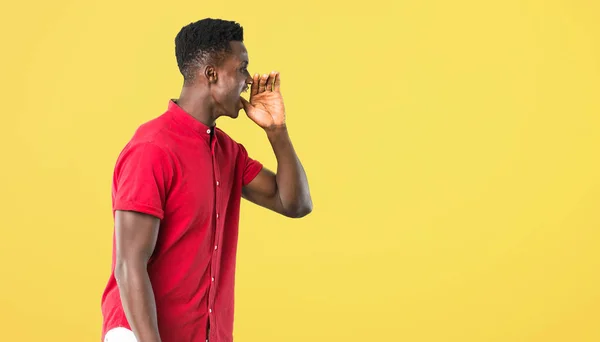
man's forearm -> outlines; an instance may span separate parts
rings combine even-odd
[[[286,126],[266,130],[267,134],[277,160],[277,166],[276,179],[279,197],[284,210],[291,216],[296,217],[300,217],[304,216],[312,211],[312,203],[307,178],[303,167],[294,149],[290,138]]]
[[[115,275],[119,289],[123,307],[127,320],[131,327],[139,342],[161,342],[158,329],[155,300],[150,280],[145,265],[141,264],[137,266],[129,266],[126,264],[122,264],[115,269]]]

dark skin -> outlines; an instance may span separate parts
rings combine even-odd
[[[202,66],[196,70],[193,80],[185,83],[178,101],[178,105],[197,120],[208,126],[214,126],[216,119],[222,116],[237,118],[240,110],[244,110],[247,116],[265,131],[277,160],[277,173],[265,168],[242,190],[243,198],[286,217],[295,218],[303,217],[312,211],[312,201],[305,172],[291,142],[285,121],[285,109],[280,89],[281,78],[277,72],[251,76],[247,69],[249,59],[244,43],[235,41],[230,43],[231,50],[220,64]],[[135,335],[140,342],[161,342],[157,325],[156,307],[151,284],[147,271],[147,263],[155,248],[160,222],[158,218],[135,212],[117,211],[115,215],[116,259],[115,277],[118,283],[125,313]],[[250,86],[250,97],[249,102],[239,95]]]

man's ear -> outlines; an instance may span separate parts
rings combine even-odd
[[[215,67],[211,65],[209,65],[205,67],[204,71],[204,75],[210,83],[216,83],[218,79],[218,76],[217,71]]]

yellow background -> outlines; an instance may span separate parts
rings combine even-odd
[[[183,25],[207,16],[237,20],[244,26],[252,73],[280,70],[291,136],[308,173],[315,204],[313,215],[301,220],[288,220],[244,202],[238,260],[235,341],[361,341],[453,342],[600,341],[600,166],[598,152],[600,141],[600,6],[593,0],[409,1],[324,2],[242,1],[61,1],[4,3],[0,27],[2,34],[1,194],[0,283],[0,340],[5,341],[100,341],[100,297],[109,274],[112,226],[110,189],[115,157],[139,124],[164,112],[169,99],[179,95],[181,81],[174,55],[174,36]],[[249,149],[251,155],[274,169],[276,164],[265,134],[242,114],[238,120],[221,119],[218,124]]]

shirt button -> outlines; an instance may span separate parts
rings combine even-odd
[[[212,313],[212,309],[209,309],[209,313]]]
[[[216,217],[219,218],[219,214],[217,212]]]
[[[215,244],[214,249],[217,250],[217,245],[216,246]]]
[[[211,130],[209,129],[207,129],[206,133],[209,134],[211,133]]]
[[[218,185],[220,184],[218,180],[216,183],[217,186],[220,186]]]
[[[215,278],[213,277],[211,278],[212,282],[214,282]]]

